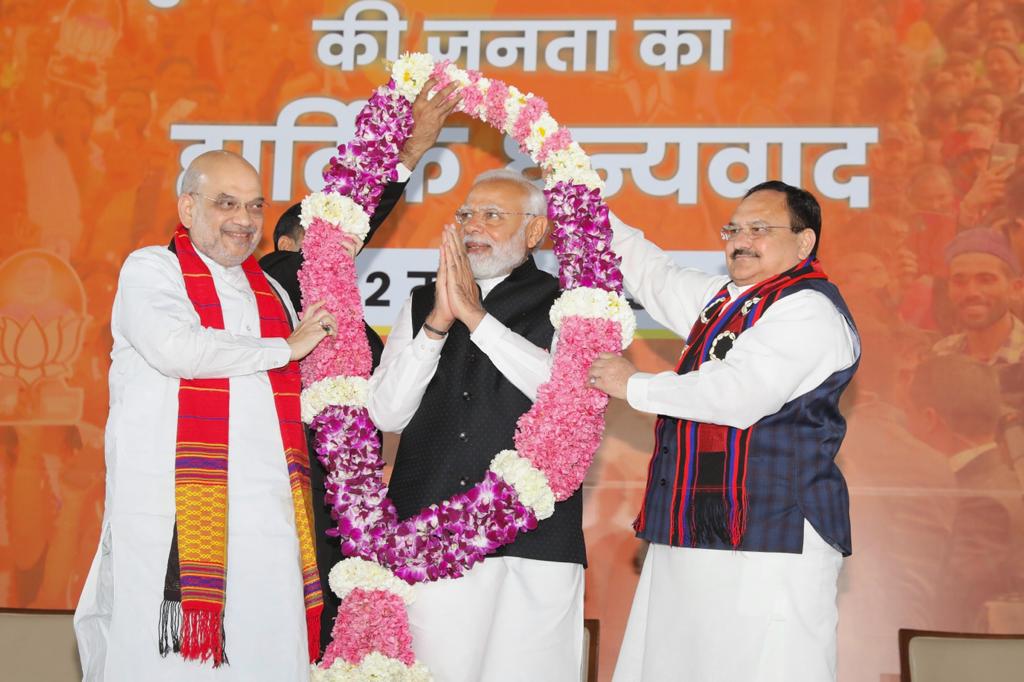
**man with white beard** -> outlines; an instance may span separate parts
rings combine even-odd
[[[530,252],[546,237],[547,211],[544,193],[517,173],[498,169],[479,175],[455,216],[457,224],[444,227],[436,282],[415,290],[405,304],[384,348],[381,363],[371,380],[370,415],[381,429],[402,434],[390,483],[390,495],[401,519],[474,486],[483,479],[493,455],[512,447],[517,419],[531,407],[539,386],[550,377],[552,336],[549,309],[559,294],[557,279],[537,269]],[[468,571],[463,578],[422,584],[409,611],[415,653],[439,681],[570,680],[579,676],[583,628],[583,570],[586,560],[582,529],[582,499],[579,491],[555,507],[554,515]]]

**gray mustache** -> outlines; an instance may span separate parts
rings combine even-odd
[[[744,256],[759,257],[757,253],[751,250],[742,248],[738,248],[734,250],[730,258],[734,259],[740,256]]]

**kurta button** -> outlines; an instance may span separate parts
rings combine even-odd
[[[659,485],[663,487],[666,486],[667,482],[665,478],[661,478],[659,481]]]
[[[469,401],[471,396],[471,393],[465,390],[462,394],[462,399],[465,401]]]
[[[464,432],[460,432],[458,435],[459,440],[464,442],[468,440],[467,434]]]

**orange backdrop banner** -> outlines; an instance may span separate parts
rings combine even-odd
[[[823,0],[633,2],[300,0],[260,3],[218,0],[0,0],[0,202],[6,214],[0,270],[0,608],[74,609],[97,542],[104,504],[103,429],[107,412],[111,306],[121,263],[134,248],[168,242],[176,222],[176,191],[183,167],[206,149],[239,151],[260,171],[270,206],[262,252],[280,213],[320,185],[323,166],[352,133],[356,113],[402,51],[427,51],[544,97],[557,121],[570,127],[606,180],[608,205],[685,265],[723,270],[719,230],[748,186],[775,177],[814,191],[823,205],[822,261],[849,300],[862,330],[864,361],[844,406],[851,428],[840,458],[851,487],[855,554],[845,564],[840,593],[840,667],[843,680],[880,680],[896,672],[896,629],[902,627],[1024,632],[1024,515],[1015,432],[1024,386],[1019,364],[1024,345],[1019,264],[980,264],[967,275],[950,274],[944,250],[960,230],[991,228],[1014,258],[1024,255],[1024,183],[1016,169],[1024,132],[1021,1]],[[456,114],[414,173],[404,199],[358,262],[368,321],[386,333],[409,291],[435,269],[440,233],[478,173],[497,167],[526,169],[530,164],[510,139]],[[643,489],[654,419],[613,400],[604,444],[586,482],[587,616],[601,619],[600,678],[610,679],[644,549],[630,529]],[[682,343],[641,312],[641,336],[628,353],[643,371],[669,371]],[[967,357],[983,369],[965,372],[954,360]]]

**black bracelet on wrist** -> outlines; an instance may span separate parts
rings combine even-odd
[[[442,331],[435,328],[430,325],[426,322],[422,323],[422,328],[436,335],[443,337],[447,335],[449,331]]]

